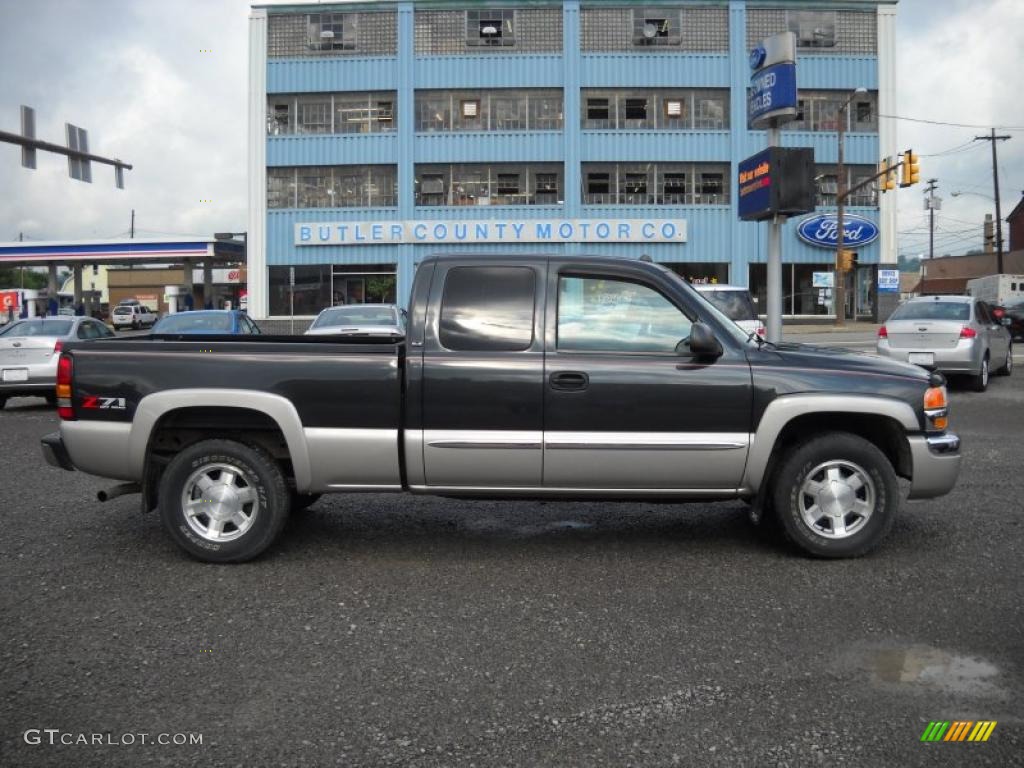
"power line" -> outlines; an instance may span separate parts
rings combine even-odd
[[[894,115],[879,114],[879,118],[886,118],[927,124],[976,129],[993,129],[1018,132],[1024,132],[1024,126],[1016,126],[971,124],[951,122]]]

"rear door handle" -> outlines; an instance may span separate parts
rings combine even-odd
[[[552,373],[549,379],[550,387],[555,390],[564,391],[581,391],[586,389],[589,384],[589,376],[585,372],[567,371]]]

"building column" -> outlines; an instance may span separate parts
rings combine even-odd
[[[268,312],[268,291],[269,285],[266,246],[267,211],[266,158],[267,129],[266,122],[267,30],[267,11],[262,9],[253,9],[249,18],[249,84],[248,107],[248,173],[249,177],[247,243],[247,312],[256,320],[266,319]]]
[[[900,113],[896,101],[896,5],[879,5],[877,9],[878,83],[878,114],[883,115],[894,115]],[[879,194],[879,222],[880,226],[879,255],[879,266],[894,268],[898,262],[898,194]],[[896,120],[891,117],[879,117],[879,157],[896,156],[899,152]],[[900,293],[877,293],[878,299],[875,305],[875,322],[883,322],[898,305]]]
[[[582,54],[580,1],[568,0],[563,5],[563,43],[562,47],[563,67],[562,77],[563,93],[563,153],[564,157],[562,190],[564,205],[564,218],[570,220],[582,217],[582,171],[581,122],[581,80]],[[583,251],[580,243],[567,243],[562,246],[564,254],[574,254]]]
[[[415,218],[415,99],[414,8],[412,2],[403,2],[398,5],[398,87],[398,161],[397,165],[398,209],[398,219],[404,223]],[[410,295],[415,271],[415,246],[410,243],[399,244],[396,265],[396,301],[402,305],[407,305]]]
[[[196,306],[193,281],[193,262],[189,259],[183,259],[183,292],[186,303],[186,309],[194,309]]]
[[[82,302],[82,290],[83,286],[82,275],[82,268],[80,264],[75,264],[73,267],[73,279],[74,301],[73,299],[74,310],[77,315],[79,307]]]
[[[203,300],[204,308],[209,309],[217,309],[213,304],[214,297],[213,292],[213,286],[212,265],[208,257],[203,263]]]
[[[46,314],[51,315],[56,315],[59,308],[59,303],[57,281],[57,264],[50,261],[47,265],[48,269],[48,289],[47,293],[48,297]]]

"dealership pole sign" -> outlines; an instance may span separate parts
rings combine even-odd
[[[474,244],[495,243],[504,244],[527,243],[685,243],[687,239],[687,223],[685,219],[588,219],[530,220],[488,219],[484,220],[322,222],[298,223],[294,225],[294,245],[299,246],[329,245],[357,246],[399,244]]]
[[[795,118],[797,111],[797,97],[795,39],[792,33],[783,33],[766,39],[751,51],[749,63],[753,72],[751,77],[747,111],[748,129],[761,129]]]
[[[797,234],[800,239],[813,246],[836,249],[838,239],[838,218],[836,214],[820,214],[805,218],[797,225]],[[874,242],[879,236],[879,226],[865,217],[844,213],[843,222],[843,232],[844,248],[856,249]]]

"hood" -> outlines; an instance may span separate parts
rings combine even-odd
[[[866,352],[841,348],[790,342],[781,342],[775,348],[766,345],[755,355],[762,364],[781,364],[798,368],[816,369],[823,371],[831,370],[858,373],[869,375],[885,375],[927,382],[932,378],[932,373],[918,366],[885,358]]]

